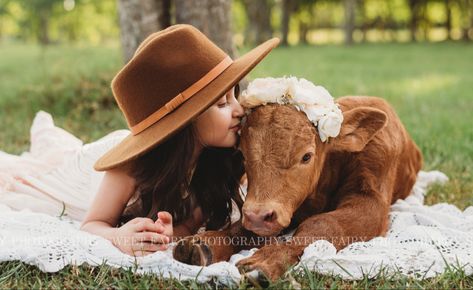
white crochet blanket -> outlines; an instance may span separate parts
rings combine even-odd
[[[230,261],[218,263],[204,268],[186,265],[172,259],[171,250],[137,258],[123,254],[108,241],[100,237],[77,230],[103,175],[95,171],[91,167],[98,157],[128,134],[127,130],[116,131],[95,142],[83,145],[81,141],[69,133],[55,126],[51,116],[44,112],[38,112],[31,128],[31,149],[20,156],[12,155],[0,151],[0,261],[18,260],[34,265],[47,272],[55,272],[70,264],[82,264],[99,265],[103,263],[116,267],[132,267],[139,273],[150,272],[167,277],[176,277],[180,279],[196,279],[202,283],[214,278],[219,283],[228,284],[237,283],[242,278],[234,264],[239,260],[255,251],[247,251],[234,255]],[[450,204],[442,203],[431,206],[423,205],[424,195],[429,185],[438,182],[444,183],[448,178],[441,172],[420,172],[412,194],[405,200],[399,200],[391,207],[389,231],[385,237],[379,237],[367,242],[355,243],[337,253],[333,245],[326,241],[318,241],[307,247],[296,270],[306,269],[325,274],[339,275],[345,279],[362,279],[364,274],[373,278],[382,268],[385,274],[397,273],[419,279],[436,276],[449,268],[462,267],[467,274],[473,273],[473,206],[462,211]]]

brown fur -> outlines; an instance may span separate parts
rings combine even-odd
[[[316,129],[303,113],[290,106],[272,105],[258,107],[249,117],[242,131],[241,149],[245,158],[248,181],[248,194],[242,210],[249,215],[242,218],[242,226],[261,236],[273,236],[288,228],[297,228],[292,243],[274,243],[264,246],[251,257],[243,260],[238,265],[243,268],[259,269],[271,279],[276,279],[292,264],[297,262],[306,245],[318,239],[330,240],[338,250],[353,242],[369,240],[374,237],[384,235],[387,229],[389,208],[397,199],[407,197],[415,182],[417,174],[422,166],[422,155],[390,105],[380,98],[368,97],[345,97],[337,100],[344,115],[344,119],[340,135],[324,143],[320,139]],[[228,246],[216,243],[208,243],[209,251],[216,254],[204,264],[226,259],[242,247]],[[256,225],[247,218],[251,214],[268,211],[274,211],[274,218]],[[232,231],[219,232],[221,236],[230,235],[252,234],[235,224]],[[308,153],[313,156],[306,164],[300,159]],[[204,239],[208,233],[199,236]]]

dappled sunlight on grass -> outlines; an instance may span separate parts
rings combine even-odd
[[[459,76],[445,74],[427,73],[427,74],[416,76],[411,76],[405,79],[400,81],[396,80],[395,82],[388,82],[387,86],[392,86],[392,90],[399,90],[400,92],[404,92],[404,97],[411,98],[430,98],[432,93],[440,94],[448,88],[457,85],[461,81]]]

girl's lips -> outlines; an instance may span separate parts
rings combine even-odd
[[[238,125],[231,127],[230,130],[235,131],[235,132],[240,130],[241,129],[241,125]]]

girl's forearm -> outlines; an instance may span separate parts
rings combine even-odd
[[[109,224],[105,222],[99,221],[91,221],[81,225],[80,229],[89,233],[101,236],[113,242],[116,235],[118,228],[114,227]]]

